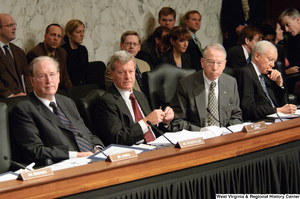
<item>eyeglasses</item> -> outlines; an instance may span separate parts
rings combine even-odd
[[[0,27],[5,27],[12,28],[14,25],[16,28],[17,24],[18,23],[14,23],[10,24],[1,26]]]
[[[206,60],[208,66],[212,67],[213,66],[216,64],[219,66],[222,66],[224,62],[224,60],[215,61],[211,60]]]
[[[52,74],[47,75],[49,74],[42,74],[35,76],[32,77],[36,77],[38,80],[43,81],[48,77],[48,78],[52,80],[56,77],[58,73],[50,73]]]
[[[132,43],[128,42],[130,43],[124,43],[125,45],[130,47],[131,46],[136,47],[140,44],[138,43]]]

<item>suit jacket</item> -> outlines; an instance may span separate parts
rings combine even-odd
[[[10,126],[15,140],[20,149],[22,155],[27,163],[28,162],[43,160],[49,158],[55,161],[58,161],[69,158],[68,151],[79,151],[79,149],[73,134],[59,119],[56,115],[37,98],[33,92],[16,104],[13,109],[10,116]],[[57,93],[55,96],[57,104],[62,111],[74,125],[78,127],[87,139],[94,144],[104,146],[100,139],[96,136],[91,134],[91,133],[85,125],[76,108],[74,102],[70,99]]]
[[[150,71],[150,67],[148,63],[142,60],[135,58],[136,64],[139,69],[141,73],[148,71]],[[110,75],[110,67],[108,64],[105,72],[105,80],[106,90],[112,85],[113,81],[112,77]],[[141,91],[139,84],[138,84],[136,80],[134,83],[133,89],[138,90],[136,91]]]
[[[67,58],[67,54],[65,50],[63,48],[59,47],[55,50],[55,52],[54,59],[58,61],[60,69],[60,79],[59,88],[62,89],[66,90],[73,86],[69,77],[68,71],[67,70],[67,66],[66,62]],[[47,52],[44,46],[44,42],[42,42],[40,43],[29,51],[26,56],[28,64],[30,64],[33,59],[40,56],[47,56]]]
[[[188,49],[187,47],[186,53],[190,56],[191,64],[191,68],[196,69],[194,70],[198,71],[202,69],[201,62],[202,61],[200,61],[203,56],[198,46],[194,41],[195,40],[191,39],[189,41]]]
[[[258,28],[260,28],[262,22],[263,22],[265,14],[265,0],[249,0],[250,15],[248,20],[246,22],[245,19],[241,0],[223,0],[222,4],[221,17],[221,25],[223,32],[228,32],[229,48],[230,48],[237,44],[237,42],[238,36],[236,32],[236,28],[240,25],[244,25],[245,24],[254,26]]]
[[[229,49],[227,53],[227,56],[226,61],[227,59],[226,66],[227,66],[234,69],[235,70],[241,69],[243,67],[247,65],[247,61],[245,57],[242,45],[235,45],[235,46]]]
[[[155,45],[149,42],[147,42],[141,45],[141,49],[136,56],[136,58],[140,59],[148,63],[151,69],[155,68],[158,64],[158,60],[159,58],[156,49],[155,50]]]
[[[26,91],[26,93],[30,93],[32,91],[32,87],[29,79],[30,73],[29,75],[29,70],[26,59],[25,54],[23,50],[17,46],[11,43],[9,43],[10,48],[12,52],[18,75],[20,76],[16,77],[14,76],[9,63],[6,58],[6,56],[0,48],[0,98],[6,98],[10,96],[11,94],[15,94],[19,93],[18,88],[18,84],[16,78],[17,80],[17,77],[22,84],[21,76],[23,75],[24,76],[24,80]]]
[[[95,112],[95,116],[99,130],[97,135],[102,139],[105,145],[108,145],[112,143],[119,144],[130,145],[134,144],[138,141],[144,139],[144,135],[142,130],[139,124],[135,123],[129,110],[124,100],[114,84],[113,84],[99,100],[97,104]],[[133,92],[145,116],[152,113],[145,95],[133,89]],[[154,129],[152,129],[156,136],[157,137],[162,134]]]
[[[70,45],[68,41],[61,46],[67,53],[67,68],[69,76],[74,87],[75,86],[76,86],[88,84],[89,80],[88,79],[89,75],[88,64],[88,52],[85,46],[81,45],[78,45],[77,49],[71,49]]]
[[[205,84],[203,76],[203,70],[197,72],[183,78],[178,81],[177,87],[173,98],[170,104],[174,111],[174,120],[172,121],[172,125],[173,131],[178,131],[184,129],[195,131],[199,131],[201,127],[205,127],[206,123],[206,115],[207,117],[206,105]],[[219,94],[218,98],[219,114],[220,122],[227,126],[242,123],[242,113],[239,107],[239,97],[237,89],[237,85],[236,80],[228,75],[223,73],[219,78],[218,83]]]
[[[265,119],[267,115],[275,113],[274,109],[271,105],[265,93],[252,63],[250,62],[247,66],[242,68],[239,72],[237,77],[239,92],[241,103],[241,107],[243,114],[243,119],[246,120],[256,121],[258,120]],[[277,85],[274,81],[272,81],[265,75],[263,75],[266,85],[269,94],[273,102],[276,107],[281,107],[287,103],[286,99],[287,91],[286,87],[283,89]]]
[[[176,65],[173,54],[172,49],[170,49],[166,54],[162,55],[159,59],[159,64],[162,63],[168,63],[173,65],[176,66]],[[191,68],[191,61],[190,57],[187,53],[183,53],[181,54],[182,68]]]

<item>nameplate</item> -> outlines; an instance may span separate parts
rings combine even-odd
[[[266,126],[265,121],[260,121],[262,122],[258,122],[253,124],[245,125],[242,131],[244,131],[248,133],[251,132],[255,131],[260,130],[266,129]]]
[[[133,150],[129,151],[116,154],[112,154],[107,157],[106,161],[113,162],[120,161],[132,158],[136,158],[137,156],[136,152]]]
[[[36,170],[30,171],[26,171],[22,172],[19,174],[17,179],[20,180],[24,180],[22,181],[34,179],[42,177],[44,177],[48,176],[53,175],[53,173],[52,169],[48,167],[49,168],[44,168]]]
[[[181,149],[191,147],[199,145],[201,145],[205,144],[205,143],[202,137],[201,138],[197,138],[186,140],[176,142],[178,143],[174,146],[177,148],[183,148]]]

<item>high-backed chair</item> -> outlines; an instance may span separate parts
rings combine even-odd
[[[9,171],[11,163],[3,158],[6,157],[10,160],[12,159],[11,156],[10,140],[8,123],[8,119],[7,106],[4,102],[0,102],[0,152],[1,155],[0,160],[0,173],[3,173]]]
[[[72,99],[75,103],[79,98],[83,98],[86,97],[89,93],[91,91],[97,89],[99,89],[99,86],[96,84],[87,84],[89,85],[85,85],[75,86],[68,89],[68,97]]]
[[[155,68],[151,71],[145,72],[143,74],[143,90],[148,99],[151,109],[156,109],[161,107],[159,106],[167,106],[170,102],[174,95],[176,89],[177,81],[182,78],[195,72],[195,69],[189,69],[179,68],[173,65],[166,63],[162,63]]]
[[[86,97],[78,99],[76,103],[78,110],[80,114],[83,119],[85,124],[90,130],[94,135],[95,133],[95,126],[94,124],[98,121],[95,121],[94,116],[94,112],[98,99],[106,92],[103,90],[97,89],[92,91],[86,96]]]
[[[104,90],[106,89],[105,82],[105,74],[106,66],[104,62],[100,61],[95,61],[93,62],[89,62],[88,65],[89,69],[89,73],[90,73],[88,78],[91,84],[96,84],[100,87],[98,88]]]

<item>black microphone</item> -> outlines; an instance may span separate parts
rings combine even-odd
[[[89,142],[92,147],[92,150],[90,150],[94,153],[95,152],[94,147],[95,149],[95,145],[86,138],[82,132],[78,132],[78,136],[85,139]],[[100,151],[104,156],[108,157],[108,155],[106,155],[101,149]]]
[[[168,139],[165,135],[160,132],[160,130],[149,121],[147,121],[147,124],[151,126],[151,128],[153,128],[157,131],[166,139],[173,145],[175,145],[172,141]]]
[[[27,170],[26,166],[25,166],[21,164],[11,160],[6,156],[4,156],[4,160],[6,160],[15,165],[25,170]]]
[[[220,124],[226,128],[226,129],[232,133],[235,133],[233,131],[228,128],[228,127],[221,123],[219,119],[218,119],[211,113],[209,108],[207,107],[206,109],[209,114],[217,121],[220,123],[218,124]]]
[[[267,101],[271,106],[275,112],[275,113],[277,116],[281,121],[282,122],[284,121],[282,119],[277,112],[276,107],[275,108],[268,97],[267,97],[265,92],[264,91],[265,95],[265,98]]]

